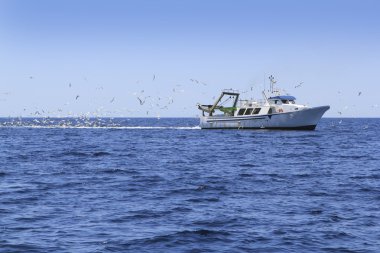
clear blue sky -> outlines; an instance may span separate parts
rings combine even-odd
[[[320,0],[316,1],[284,0],[247,1],[239,0],[224,1],[218,0],[138,0],[134,1],[24,0],[0,0],[0,116],[31,116],[36,111],[45,111],[44,115],[61,116],[95,113],[105,116],[194,116],[200,114],[194,105],[198,102],[209,103],[225,88],[234,88],[243,91],[253,86],[255,93],[246,96],[259,98],[265,79],[272,73],[281,87],[296,97],[300,103],[311,105],[332,105],[326,116],[380,117],[380,83],[378,75],[380,68],[380,1]],[[147,99],[145,105],[141,105],[136,96]],[[303,81],[301,88],[293,87]],[[198,84],[189,79],[199,80]]]

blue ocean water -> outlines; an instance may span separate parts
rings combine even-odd
[[[380,252],[380,119],[322,119],[315,131],[229,130],[199,130],[197,119],[0,119],[0,252]]]

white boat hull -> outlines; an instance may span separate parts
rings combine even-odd
[[[290,112],[261,115],[247,116],[201,116],[200,121],[200,127],[203,129],[275,129],[314,130],[319,121],[323,115],[331,106],[321,106],[319,107],[308,108],[303,110]]]

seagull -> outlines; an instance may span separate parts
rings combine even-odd
[[[358,94],[359,97],[362,93],[361,90]]]
[[[138,101],[139,99],[140,105],[143,105],[145,103],[146,99],[150,97],[150,96],[146,97],[145,97],[143,101],[141,98],[137,97]]]
[[[295,88],[301,87],[304,82],[300,82],[299,84],[294,87]]]
[[[199,186],[198,186],[196,190],[200,191],[198,190],[202,190],[206,189],[206,185],[201,185]]]
[[[69,85],[70,89],[72,85],[70,82]]]
[[[33,76],[29,76],[29,79],[33,79],[34,77]]]
[[[114,96],[110,102],[111,103],[113,103],[115,99],[115,98]]]
[[[153,77],[153,81],[154,81],[156,77],[154,73]]]
[[[338,114],[342,115],[342,112],[338,111]]]
[[[79,95],[77,95],[75,99],[77,100],[79,97]]]

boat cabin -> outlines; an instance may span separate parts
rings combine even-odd
[[[303,105],[296,104],[296,99],[294,96],[286,95],[279,95],[270,97],[263,101],[243,100],[239,100],[239,92],[231,90],[224,90],[220,96],[213,105],[197,105],[202,112],[204,117],[206,113],[210,114],[207,116],[240,116],[238,117],[245,116],[264,115],[271,114],[282,113],[298,111],[307,108]],[[216,109],[224,114],[218,114],[214,115]]]
[[[297,99],[293,96],[276,96],[274,97],[270,97],[268,100],[270,104],[280,105],[287,104],[296,104],[295,100]]]

